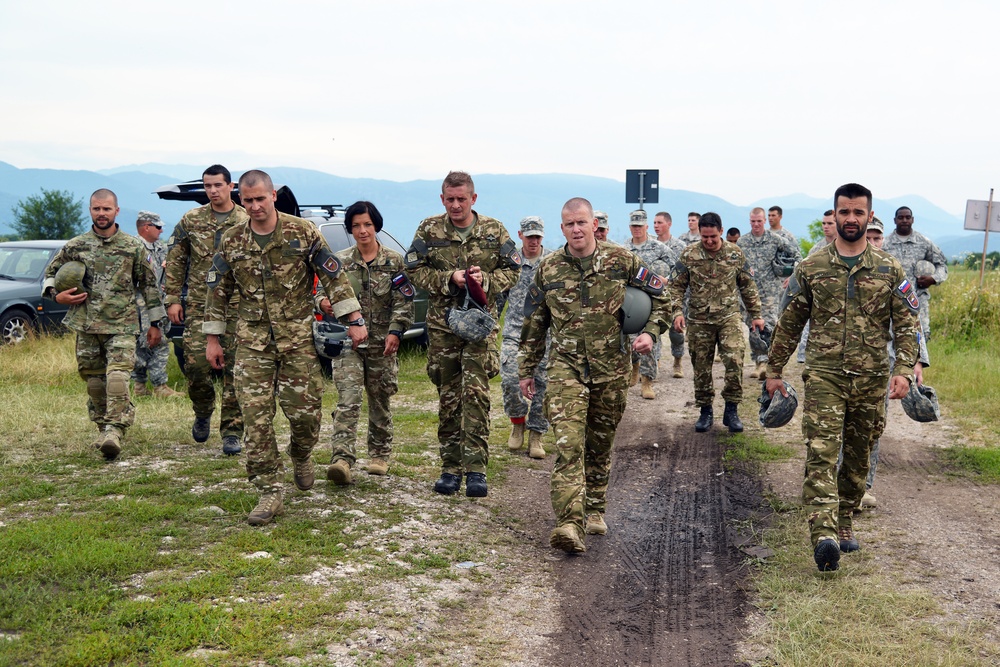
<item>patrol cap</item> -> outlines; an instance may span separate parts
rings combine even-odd
[[[142,210],[138,212],[136,223],[146,223],[151,224],[159,228],[162,228],[163,224],[160,216],[156,213],[150,211]]]
[[[523,236],[544,236],[544,222],[540,217],[534,216],[526,216],[520,222],[520,230]]]
[[[882,221],[877,217],[873,216],[872,220],[868,224],[868,230],[876,230],[884,234],[884,225]]]
[[[629,225],[642,225],[647,224],[647,213],[643,210],[635,210],[630,215],[630,220]]]
[[[594,217],[597,219],[598,223],[597,227],[603,229],[609,229],[608,214],[602,211],[596,210],[594,213]]]

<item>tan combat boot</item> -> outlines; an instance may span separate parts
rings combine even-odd
[[[383,476],[387,474],[388,468],[388,462],[386,458],[376,457],[370,460],[367,467],[367,471],[371,475]]]
[[[767,366],[766,362],[758,362],[755,369],[754,376],[758,379],[763,380],[767,380]]]
[[[582,538],[578,533],[576,527],[571,524],[565,524],[554,529],[550,535],[550,546],[568,553],[583,553],[587,550]]]
[[[352,483],[352,476],[350,466],[346,460],[342,459],[338,459],[329,466],[327,470],[327,479],[338,485],[348,485]]]
[[[653,382],[651,378],[644,376],[641,379],[642,384],[641,389],[641,394],[644,399],[650,400],[655,399],[655,392],[653,388]]]
[[[536,431],[529,431],[529,449],[528,453],[529,457],[537,459],[545,459],[546,453],[542,445],[542,440],[543,434]]]
[[[253,526],[262,526],[271,522],[274,517],[283,513],[283,504],[282,493],[279,489],[263,493],[257,505],[248,517],[248,523]]]
[[[673,370],[673,378],[683,378],[683,374],[681,362],[681,357],[674,357]]]
[[[592,535],[605,535],[607,532],[607,526],[604,520],[603,514],[599,512],[594,512],[587,516],[585,533]]]
[[[148,397],[152,395],[146,383],[136,383],[134,386],[133,395],[136,397]]]
[[[630,387],[634,386],[638,383],[639,379],[640,366],[638,362],[632,364],[632,370],[630,380]]]
[[[292,459],[293,467],[293,480],[295,485],[299,490],[306,491],[313,487],[315,480],[315,473],[311,456],[303,459]]]
[[[507,446],[510,451],[515,451],[521,449],[524,443],[524,438],[525,426],[523,422],[519,423],[512,423],[512,430],[508,440]]]
[[[106,425],[98,441],[98,448],[108,462],[113,461],[117,458],[121,451],[121,440],[123,433],[119,428],[112,425]]]
[[[156,398],[173,398],[184,397],[183,393],[174,390],[166,384],[158,385],[153,388],[152,393]]]

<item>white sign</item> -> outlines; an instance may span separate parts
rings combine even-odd
[[[967,200],[967,205],[964,225],[964,229],[980,231],[985,231],[987,227],[986,224],[989,201]],[[989,225],[989,231],[994,232],[1000,232],[1000,202],[994,201],[992,206],[991,217]]]

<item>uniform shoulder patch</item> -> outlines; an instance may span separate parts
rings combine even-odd
[[[214,289],[222,279],[224,275],[230,271],[231,267],[221,253],[217,253],[213,258],[212,264],[206,275],[206,282],[210,289]]]
[[[914,289],[912,284],[905,277],[896,288],[896,290],[900,296],[907,304],[909,309],[914,313],[919,312],[919,300]]]
[[[530,284],[525,300],[523,311],[524,317],[530,317],[540,304],[541,305],[545,300],[545,292],[535,284]]]
[[[409,300],[413,300],[415,293],[415,289],[405,273],[400,272],[392,277],[392,287],[401,293],[406,298]]]
[[[500,252],[501,256],[504,256],[512,267],[520,267],[522,264],[522,259],[513,240],[509,239],[501,246]]]
[[[322,271],[331,277],[336,277],[341,270],[342,264],[330,250],[322,244],[313,255],[312,262],[317,269]]]

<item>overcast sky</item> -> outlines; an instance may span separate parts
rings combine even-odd
[[[433,1],[140,2],[0,1],[0,159],[19,167],[98,169],[149,162],[205,165],[220,161],[236,171],[259,166],[298,166],[345,176],[405,180],[442,177],[450,168],[478,173],[578,173],[622,179],[627,168],[658,168],[661,186],[715,194],[737,204],[798,192],[826,198],[843,182],[858,181],[885,198],[917,193],[955,214],[964,213],[965,199],[985,199],[1000,180],[996,71],[1000,61],[1000,3],[987,1],[751,2]]]

